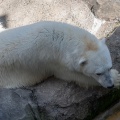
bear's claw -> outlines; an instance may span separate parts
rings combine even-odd
[[[111,70],[111,75],[113,79],[114,83],[114,85],[116,88],[120,88],[120,75],[118,71],[114,69]]]

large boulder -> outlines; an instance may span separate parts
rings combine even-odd
[[[68,83],[64,81],[52,78],[51,78],[37,86],[29,88],[13,89],[0,89],[0,120],[92,120],[96,115],[104,110],[108,107],[114,102],[120,98],[120,95],[117,90],[109,90],[111,91],[101,88],[93,88],[89,89],[81,88],[78,86],[72,83]]]

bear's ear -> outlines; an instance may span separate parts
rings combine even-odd
[[[106,38],[104,38],[100,39],[101,42],[105,44],[106,42]]]
[[[79,65],[82,66],[86,65],[87,63],[87,61],[85,57],[82,57],[79,62]]]

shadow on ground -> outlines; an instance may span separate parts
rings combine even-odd
[[[6,15],[2,15],[4,16],[0,16],[0,22],[4,28],[8,28],[7,20],[8,16]]]

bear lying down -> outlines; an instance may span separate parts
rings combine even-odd
[[[53,75],[57,78],[62,79],[68,81],[74,81],[81,86],[97,86],[101,85],[106,88],[110,88],[117,87],[120,81],[120,75],[117,70],[112,69],[112,63],[110,53],[105,43],[105,39],[99,41],[95,36],[88,32],[82,29],[68,24],[55,22],[40,22],[34,24],[21,27],[13,29],[9,29],[4,31],[0,33],[0,87],[10,88],[26,86],[30,86],[35,84]]]

